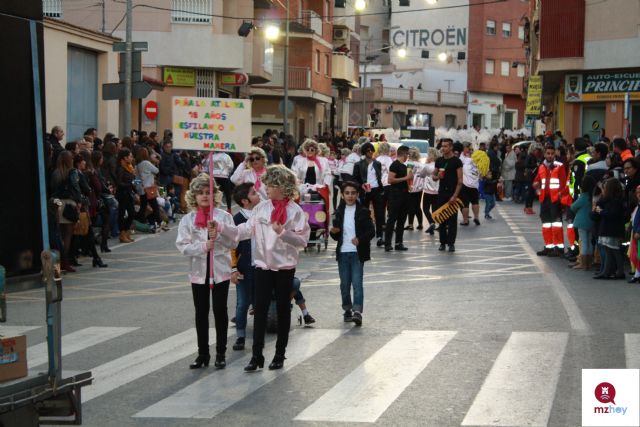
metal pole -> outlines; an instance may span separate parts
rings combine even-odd
[[[124,107],[124,135],[121,137],[128,136],[131,130],[131,110],[132,88],[132,0],[127,0],[126,11],[126,45],[125,58]]]
[[[102,0],[101,9],[102,7],[102,25],[101,29],[102,33],[105,33],[106,31],[105,9],[106,4],[106,0]]]
[[[365,45],[364,63],[364,67],[363,80],[361,91],[362,97],[362,127],[365,128],[366,126],[366,101],[365,99],[366,93],[365,89],[367,84],[366,77],[367,79],[367,45]]]
[[[285,35],[284,62],[284,73],[283,77],[284,93],[283,109],[284,113],[283,131],[287,136],[289,133],[289,126],[288,89],[289,82],[288,75],[289,57],[288,59],[289,41],[289,33],[290,29],[289,14],[289,0],[286,0],[286,12]]]

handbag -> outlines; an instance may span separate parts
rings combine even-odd
[[[144,187],[144,191],[146,195],[147,200],[152,200],[157,198],[158,196],[158,187],[155,185],[153,185],[148,187]]]
[[[66,203],[63,209],[62,216],[67,220],[74,223],[78,221],[79,219],[79,213],[77,208],[74,204]]]
[[[90,225],[90,221],[89,216],[87,212],[82,212],[79,214],[79,218],[74,227],[73,234],[79,236],[84,236],[88,234]]]
[[[182,176],[178,175],[174,175],[172,179],[172,183],[182,186],[186,184],[187,183],[187,179]]]

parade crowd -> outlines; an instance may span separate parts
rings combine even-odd
[[[73,273],[81,255],[92,257],[93,267],[106,267],[97,251],[109,252],[109,238],[117,238],[122,244],[134,242],[133,233],[167,231],[170,223],[179,219],[176,247],[189,261],[199,352],[192,369],[209,365],[209,312],[212,307],[216,329],[215,367],[224,369],[228,326],[227,301],[230,284],[235,284],[237,299],[235,314],[236,336],[233,350],[244,350],[249,313],[254,315],[252,358],[245,370],[251,372],[264,366],[263,347],[270,309],[274,305],[277,335],[275,355],[268,369],[283,368],[294,299],[306,325],[315,322],[308,310],[295,274],[300,252],[334,239],[344,321],[362,325],[364,304],[364,265],[371,257],[371,242],[385,252],[409,250],[404,243],[404,232],[438,233],[440,251],[455,252],[458,227],[480,226],[485,221],[492,221],[495,204],[502,201],[524,204],[524,214],[534,215],[534,201],[538,200],[544,246],[536,255],[567,258],[574,269],[595,270],[595,279],[622,279],[629,264],[633,283],[640,282],[638,243],[640,236],[640,181],[637,138],[607,138],[603,133],[599,141],[591,141],[588,135],[567,142],[560,132],[543,134],[530,141],[523,136],[497,132],[489,140],[458,140],[444,135],[426,152],[359,131],[334,137],[327,134],[300,141],[271,129],[252,139],[250,153],[203,153],[173,150],[171,130],[159,134],[133,131],[121,140],[110,133],[99,139],[95,129],[88,129],[80,140],[63,144],[64,130],[56,125],[46,139],[50,224],[53,248],[60,250],[62,271]],[[481,215],[480,200],[485,200]]]

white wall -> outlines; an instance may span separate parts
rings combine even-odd
[[[491,129],[491,116],[498,114],[498,107],[496,106],[503,104],[503,96],[500,94],[491,94],[471,92],[468,95],[467,120],[467,125],[470,126],[473,124],[473,114],[480,114],[484,115],[483,126]],[[502,127],[504,118],[502,114],[501,115],[498,127]]]

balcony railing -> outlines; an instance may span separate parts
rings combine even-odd
[[[354,60],[343,53],[334,52],[332,56],[332,72],[331,77],[335,80],[341,80],[349,82],[353,82],[355,78],[355,65]]]
[[[62,18],[62,11],[63,13],[62,4],[62,0],[43,0],[43,16],[51,18]]]
[[[467,104],[467,98],[466,93],[461,93],[437,91],[427,91],[410,88],[404,88],[388,87],[381,85],[374,85],[374,87],[369,87],[364,89],[366,99],[372,102],[380,101],[395,102],[403,102],[408,101],[416,103],[420,103],[436,105],[459,106],[463,106]],[[353,89],[353,98],[354,102],[362,102],[362,89]]]
[[[289,67],[288,74],[288,88],[291,89],[306,90],[311,89],[311,70],[307,67]],[[284,85],[284,74],[283,67],[277,67],[273,66],[272,81],[260,86],[271,87],[277,87],[282,88]]]
[[[314,31],[317,34],[322,37],[323,33],[322,17],[319,14],[312,10],[303,10],[301,13],[301,18],[297,20],[299,24]]]
[[[212,0],[172,0],[171,5],[172,5],[171,18],[172,23],[201,24],[211,24],[212,4]]]

